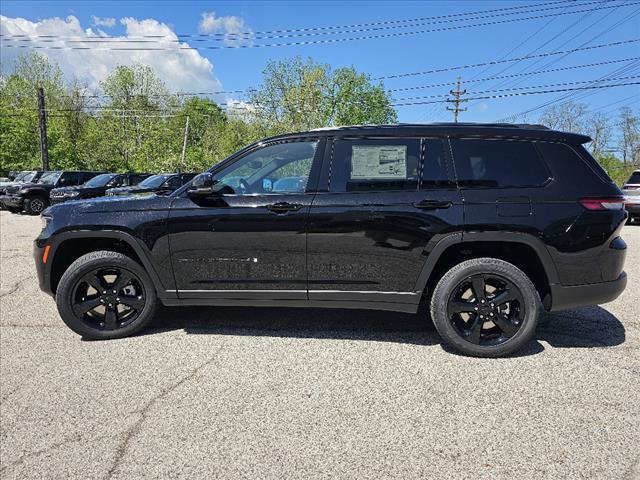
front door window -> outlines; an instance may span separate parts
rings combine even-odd
[[[223,195],[245,195],[299,193],[305,192],[317,146],[317,141],[309,141],[305,142],[293,142],[277,144],[264,147],[254,151],[220,171],[214,177],[218,191]]]

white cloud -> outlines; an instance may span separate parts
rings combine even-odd
[[[25,35],[3,41],[2,64],[3,74],[11,69],[16,56],[35,47],[65,47],[61,49],[41,48],[35,50],[59,64],[68,81],[75,77],[84,82],[92,89],[99,89],[100,84],[117,65],[129,66],[137,63],[151,66],[171,91],[194,92],[222,91],[222,85],[215,75],[212,63],[179,39],[169,26],[154,19],[139,20],[129,17],[120,20],[126,31],[125,36],[111,36],[99,29],[83,28],[75,15],[65,18],[50,18],[35,22],[20,18],[11,18],[0,15],[0,30],[6,39],[13,35]],[[134,48],[147,46],[161,50],[114,50],[113,48]],[[44,42],[40,35],[60,36],[53,42]],[[150,43],[135,43],[126,40],[150,41]],[[139,38],[150,35],[163,38]],[[13,49],[7,45],[21,46]]]
[[[258,110],[257,106],[251,103],[241,100],[230,98],[229,97],[226,101],[227,108],[226,109],[228,115],[233,119],[241,119],[245,121],[250,121],[255,120],[256,114]]]
[[[98,17],[92,14],[91,18],[93,23],[93,25],[97,26],[108,27],[114,27],[116,23],[116,19],[111,17]]]
[[[203,12],[201,21],[198,26],[200,32],[208,34],[215,33],[223,33],[223,41],[225,45],[236,47],[252,44],[254,34],[252,30],[246,26],[243,18],[235,16],[226,16],[216,17],[215,12]]]

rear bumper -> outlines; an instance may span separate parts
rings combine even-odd
[[[625,289],[627,282],[627,275],[623,271],[616,280],[591,284],[571,286],[551,285],[551,291],[552,303],[550,311],[554,311],[571,309],[579,307],[603,304],[615,300]]]

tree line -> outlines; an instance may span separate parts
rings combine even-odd
[[[37,93],[39,86],[45,90],[50,168],[55,169],[84,169],[114,171],[166,172],[173,171],[203,171],[240,148],[260,138],[281,133],[331,126],[363,124],[388,124],[397,122],[397,113],[393,106],[393,100],[382,84],[374,83],[369,76],[350,67],[332,69],[329,65],[298,57],[282,61],[269,62],[263,72],[260,85],[245,93],[245,101],[218,103],[210,97],[171,92],[150,67],[144,65],[120,66],[111,71],[96,92],[78,80],[65,81],[60,67],[39,53],[32,52],[17,58],[10,74],[0,77],[0,172],[38,168],[40,163]],[[629,108],[621,108],[617,119],[613,120],[603,114],[590,113],[586,105],[570,102],[547,108],[538,120],[549,127],[588,134],[595,140],[587,146],[615,180],[621,182],[633,166],[640,163],[640,118]],[[187,116],[189,126],[184,140]]]

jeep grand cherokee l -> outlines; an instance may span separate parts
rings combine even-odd
[[[95,339],[119,338],[136,332],[153,317],[158,301],[166,305],[229,305],[295,307],[361,308],[416,313],[421,301],[428,302],[431,317],[444,342],[465,355],[502,356],[518,350],[532,338],[541,310],[553,311],[612,301],[626,288],[623,266],[627,247],[619,234],[626,219],[622,194],[583,146],[590,138],[530,125],[437,124],[347,127],[278,136],[249,145],[168,196],[105,198],[53,206],[42,215],[45,225],[35,244],[34,254],[41,288],[54,296],[63,322],[82,336]],[[280,182],[280,186],[292,185],[292,191],[273,188],[281,178],[306,178],[302,192],[297,182]]]

